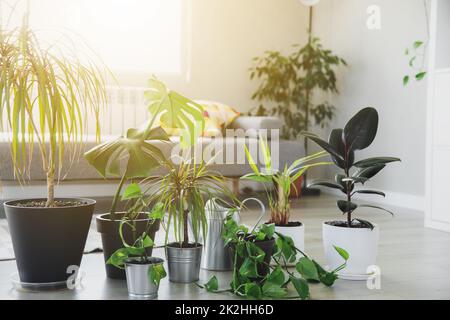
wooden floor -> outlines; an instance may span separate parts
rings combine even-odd
[[[359,213],[362,218],[367,219],[380,225],[380,243],[377,263],[381,270],[381,289],[368,290],[365,281],[356,281],[338,280],[333,287],[329,288],[319,285],[311,285],[311,299],[450,299],[450,234],[423,227],[423,213],[397,208],[391,208],[397,213],[394,218],[375,210],[367,209]],[[66,290],[54,292],[32,293],[13,289],[9,278],[16,270],[14,261],[0,263],[0,299],[127,299],[126,282],[106,279],[103,268],[102,254],[90,254],[83,258],[82,268],[85,273],[82,283],[84,287],[74,290]],[[303,198],[293,204],[293,219],[303,221],[306,226],[306,251],[320,262],[324,262],[321,237],[321,223],[326,220],[339,219],[340,215],[335,206],[335,198],[330,196]],[[194,284],[184,285],[170,283],[164,278],[159,293],[159,299],[235,299],[231,294],[211,294],[200,289]],[[221,286],[228,286],[230,276],[229,272],[209,272],[202,269],[200,282],[206,281],[212,274],[217,274]],[[243,221],[250,224],[256,220],[257,212],[253,210],[243,213]],[[162,250],[156,250],[156,255],[163,255]]]

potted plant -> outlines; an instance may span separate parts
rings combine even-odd
[[[314,102],[314,92],[333,93],[338,93],[336,69],[342,65],[346,66],[345,60],[334,54],[331,50],[324,48],[318,38],[309,33],[308,42],[303,46],[294,45],[292,53],[285,55],[277,51],[268,51],[262,56],[253,59],[253,65],[250,69],[250,79],[260,80],[257,90],[252,94],[252,99],[260,103],[255,113],[259,116],[264,116],[269,114],[281,116],[285,123],[281,136],[286,139],[299,139],[301,131],[308,130],[312,123],[323,128],[332,120],[335,114],[335,107],[326,101]],[[303,179],[302,193],[307,194],[317,194],[317,189],[313,190],[306,188],[306,173]],[[308,141],[304,138],[304,152],[308,155]]]
[[[335,181],[327,181],[323,180],[315,181],[310,185],[323,186],[339,190],[345,195],[346,199],[337,201],[338,208],[346,217],[346,221],[331,221],[323,223],[323,240],[328,265],[332,268],[338,264],[338,258],[332,249],[333,245],[342,246],[347,249],[351,257],[348,262],[347,267],[342,273],[343,277],[354,279],[367,279],[367,268],[375,263],[376,259],[379,235],[379,227],[375,224],[359,218],[354,218],[353,213],[356,209],[366,207],[380,209],[392,214],[392,212],[377,206],[366,204],[357,204],[352,201],[354,194],[371,194],[385,196],[381,191],[357,188],[358,183],[362,185],[382,170],[388,163],[400,161],[400,158],[388,157],[374,157],[355,161],[355,151],[365,149],[370,146],[376,136],[378,125],[378,112],[373,108],[364,108],[351,118],[343,129],[333,129],[327,142],[312,133],[302,132],[305,137],[312,140],[329,153],[333,161],[342,171],[335,176]]]
[[[4,203],[5,210],[11,235],[20,281],[33,284],[51,283],[65,285],[68,265],[80,265],[81,259],[95,204],[95,200],[78,198],[55,198],[55,186],[65,167],[70,168],[67,158],[73,163],[78,157],[85,134],[85,116],[92,114],[97,125],[96,131],[99,137],[98,117],[100,109],[106,101],[104,72],[93,62],[85,65],[81,63],[74,46],[46,46],[38,40],[37,35],[28,27],[28,12],[21,27],[10,31],[0,28],[0,121],[11,134],[11,156],[15,176],[22,182],[30,175],[31,161],[41,161],[42,167],[46,174],[47,190],[47,198],[13,200]],[[39,149],[40,159],[32,159],[34,147]],[[70,153],[70,157],[66,157],[65,153]]]
[[[239,225],[230,214],[226,219],[223,235],[225,242],[231,244],[233,269],[232,280],[228,289],[220,290],[217,276],[212,276],[208,282],[200,287],[212,292],[230,292],[238,296],[252,299],[275,298],[297,298],[306,299],[310,297],[309,282],[320,282],[327,286],[332,286],[337,278],[336,273],[345,268],[348,254],[343,248],[335,247],[336,252],[341,256],[341,265],[331,272],[327,271],[311,258],[295,246],[291,238],[276,232],[274,224],[263,224],[250,231],[245,225]],[[297,273],[295,273],[286,266],[288,262],[295,263]],[[271,260],[275,260],[275,266],[270,265]]]
[[[117,205],[120,199],[122,189],[127,182],[148,177],[154,169],[160,166],[167,159],[158,147],[158,143],[169,143],[170,139],[166,132],[160,127],[154,127],[158,119],[169,128],[175,127],[184,129],[188,133],[181,136],[181,145],[191,145],[196,139],[196,135],[202,131],[195,128],[204,125],[201,106],[177,93],[168,89],[164,84],[153,76],[149,81],[149,89],[145,92],[150,118],[141,129],[129,128],[125,137],[121,136],[116,139],[102,143],[85,153],[86,160],[104,177],[111,176],[121,178],[111,206],[110,212],[100,215],[96,218],[97,230],[101,233],[105,262],[118,249],[123,246],[118,232],[121,219],[125,216],[127,212],[116,212]],[[106,273],[109,278],[125,279],[125,272],[110,265],[106,264]],[[136,220],[136,228],[142,232],[147,225],[148,219],[145,214],[140,214],[132,218]],[[152,229],[147,231],[149,236],[153,241],[155,234],[159,228],[159,223],[152,224]],[[129,242],[132,236],[129,228],[124,228],[124,237]]]
[[[179,164],[175,164],[171,161],[165,161],[165,167],[168,173],[161,177],[148,179],[148,185],[147,192],[150,196],[149,201],[161,202],[168,215],[167,222],[164,226],[166,230],[166,254],[168,265],[169,280],[173,282],[190,283],[198,280],[203,246],[199,237],[206,239],[207,218],[205,212],[205,199],[212,199],[219,196],[226,196],[232,198],[232,193],[227,187],[224,179],[220,174],[210,171],[205,161],[198,164],[193,161],[188,161],[181,159]],[[168,243],[168,233],[174,230],[176,242]],[[193,238],[190,238],[190,232]]]
[[[164,260],[160,258],[151,257],[148,250],[153,247],[154,243],[148,232],[153,230],[152,226],[160,221],[165,216],[162,204],[156,204],[151,212],[146,213],[148,218],[146,227],[143,232],[139,232],[136,228],[136,220],[130,219],[133,214],[141,214],[148,206],[138,184],[130,184],[124,192],[124,198],[131,200],[133,203],[128,211],[130,214],[123,217],[120,222],[119,231],[123,246],[122,248],[118,249],[108,258],[106,263],[120,269],[125,269],[129,296],[133,298],[148,299],[157,299],[160,280],[166,277],[166,272],[163,264]],[[124,230],[124,226],[130,227],[134,236],[133,242],[129,243],[123,238]]]
[[[260,136],[260,146],[261,152],[264,158],[265,166],[263,169],[259,169],[246,146],[244,146],[246,155],[253,172],[249,174],[242,176],[241,179],[250,180],[257,182],[263,183],[267,195],[268,203],[270,210],[270,220],[266,223],[274,223],[276,232],[287,235],[293,239],[295,246],[301,250],[304,250],[304,238],[305,228],[303,223],[299,221],[290,221],[290,202],[289,195],[291,191],[292,183],[302,176],[309,168],[319,166],[330,164],[330,162],[307,163],[325,156],[327,153],[323,151],[294,161],[288,168],[287,164],[281,172],[273,167],[270,150],[266,139]]]

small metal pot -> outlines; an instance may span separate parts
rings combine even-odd
[[[158,292],[159,286],[155,285],[150,279],[148,275],[148,270],[150,265],[163,264],[164,260],[159,258],[153,257],[148,257],[146,263],[142,263],[141,258],[130,258],[125,261],[125,268],[128,291],[128,293],[131,298],[144,299],[156,299],[158,296]]]
[[[169,281],[173,282],[184,283],[189,283],[194,282],[199,280],[199,275],[202,252],[203,246],[197,243],[195,246],[186,248],[181,248],[179,243],[171,243],[166,246],[166,254],[168,265]]]

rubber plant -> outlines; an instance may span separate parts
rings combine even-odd
[[[291,186],[296,186],[292,183],[303,175],[308,169],[313,167],[331,164],[331,162],[320,162],[307,164],[310,162],[328,155],[325,151],[319,152],[307,157],[297,159],[288,167],[286,164],[282,171],[278,170],[274,168],[269,147],[267,141],[263,136],[259,138],[261,152],[264,158],[265,168],[259,169],[251,154],[246,146],[244,146],[247,159],[253,172],[242,176],[241,179],[255,181],[263,184],[266,193],[271,214],[269,223],[274,223],[278,226],[285,226],[289,224],[290,218],[290,206],[289,195],[291,192]]]
[[[378,113],[375,108],[368,107],[361,110],[349,120],[343,129],[335,129],[331,131],[328,141],[323,140],[314,134],[306,132],[301,133],[307,138],[313,141],[330,154],[333,161],[342,172],[335,174],[335,181],[319,180],[314,181],[309,185],[314,186],[322,186],[339,190],[345,195],[346,199],[337,201],[337,205],[341,212],[346,215],[346,227],[354,227],[356,222],[366,227],[373,229],[373,225],[368,221],[358,218],[354,219],[352,215],[355,210],[362,207],[368,207],[383,210],[393,215],[392,212],[381,207],[368,204],[357,204],[352,201],[354,194],[372,194],[385,197],[384,193],[380,191],[363,188],[357,188],[358,185],[363,185],[370,179],[380,172],[389,163],[400,161],[400,158],[390,157],[373,157],[356,161],[355,156],[355,151],[361,150],[365,149],[371,145],[376,136],[378,127]]]
[[[126,136],[121,136],[111,141],[104,142],[85,153],[86,160],[104,177],[109,176],[120,177],[120,181],[110,209],[111,220],[115,220],[116,207],[119,201],[123,186],[132,179],[148,177],[154,169],[160,166],[166,159],[160,149],[156,146],[154,142],[170,142],[169,136],[160,126],[154,127],[158,120],[168,128],[182,128],[181,143],[184,146],[192,145],[204,126],[203,110],[202,106],[174,91],[169,90],[163,82],[159,81],[156,77],[152,77],[148,83],[149,88],[145,93],[150,118],[140,129],[132,128],[127,130]],[[120,165],[125,158],[125,166]]]
[[[9,31],[5,28],[0,28],[0,124],[2,131],[10,133],[11,155],[15,177],[22,182],[29,176],[35,144],[39,150],[40,158],[47,182],[47,199],[45,203],[36,203],[37,206],[55,207],[55,191],[56,177],[60,178],[66,165],[68,169],[81,153],[85,131],[87,115],[93,115],[97,140],[100,136],[99,113],[106,101],[105,84],[105,77],[109,72],[100,63],[96,63],[87,56],[83,57],[86,63],[82,63],[75,47],[67,44],[59,46],[43,46],[35,32],[29,28],[27,12],[20,27]],[[64,163],[66,152],[70,152],[69,163]]]
[[[285,299],[294,298],[306,299],[310,298],[309,283],[320,283],[331,287],[338,278],[337,272],[345,268],[349,255],[344,249],[337,247],[335,249],[343,259],[342,265],[330,272],[325,270],[320,264],[300,250],[296,248],[291,238],[275,232],[275,224],[264,224],[250,231],[246,226],[237,223],[230,214],[225,221],[223,236],[225,243],[233,246],[233,272],[229,289],[219,289],[219,283],[216,276],[212,276],[208,282],[199,286],[211,292],[230,292],[238,296],[252,299],[281,298]],[[271,259],[267,259],[265,252],[258,246],[258,242],[272,240],[277,235],[275,249],[271,255]],[[287,267],[287,262],[295,262],[296,274]],[[264,275],[260,271],[262,265],[269,271]],[[269,264],[272,259],[275,265]]]

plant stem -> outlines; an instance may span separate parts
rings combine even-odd
[[[113,200],[110,211],[110,218],[112,221],[116,221],[115,216],[117,204],[118,203],[121,192],[121,191],[126,180],[126,174],[124,173],[121,179],[118,187]]]
[[[184,210],[183,213],[183,245],[187,247],[189,243],[188,226],[188,210]]]
[[[47,175],[47,198],[46,207],[53,207],[54,205],[54,167],[52,167],[48,170]]]

